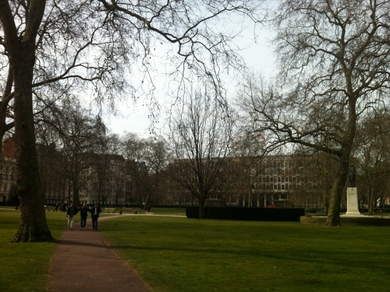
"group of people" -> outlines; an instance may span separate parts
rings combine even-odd
[[[68,208],[67,211],[68,228],[73,231],[73,223],[74,217],[80,210],[80,230],[84,230],[86,226],[86,222],[88,215],[88,213],[91,213],[92,222],[93,230],[97,230],[98,228],[98,220],[101,210],[97,203],[96,205],[95,203],[94,207],[89,207],[84,203],[81,208],[77,208],[74,204],[73,201]]]

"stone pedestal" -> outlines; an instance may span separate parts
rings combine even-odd
[[[348,187],[347,190],[347,211],[345,215],[346,216],[362,216],[359,210],[358,198],[357,189],[356,187]]]

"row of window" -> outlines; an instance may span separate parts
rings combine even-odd
[[[256,180],[260,182],[267,182],[265,183],[274,182],[283,183],[294,182],[296,183],[307,182],[307,177],[285,176],[261,176],[256,179]]]
[[[301,186],[301,184],[262,184],[257,183],[253,184],[252,188],[258,190],[290,190],[295,190],[300,188]],[[314,188],[317,186],[314,184],[312,184],[308,187]]]

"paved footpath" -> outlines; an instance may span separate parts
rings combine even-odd
[[[57,249],[52,257],[49,277],[48,292],[75,291],[119,291],[142,292],[151,292],[150,288],[131,267],[119,258],[118,258],[113,249],[106,245],[98,232],[92,230],[91,221],[87,220],[87,229],[83,230],[79,230],[79,223],[75,223],[73,227],[73,231],[66,230],[59,241]]]

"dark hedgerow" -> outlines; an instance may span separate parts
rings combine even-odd
[[[305,215],[305,211],[304,208],[257,208],[235,207],[205,207],[205,219],[218,219],[235,220],[258,221],[300,221],[300,217]],[[199,207],[195,206],[187,206],[186,209],[186,214],[187,218],[199,218]]]

